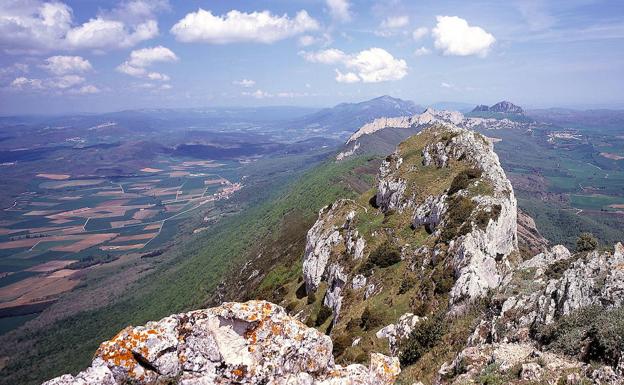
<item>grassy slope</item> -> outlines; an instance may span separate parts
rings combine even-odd
[[[89,364],[92,355],[100,342],[111,337],[118,331],[129,324],[136,325],[174,313],[201,307],[227,272],[244,261],[259,240],[273,234],[272,230],[278,226],[284,214],[296,208],[312,220],[320,207],[344,195],[350,195],[347,185],[331,182],[353,168],[366,162],[365,158],[357,158],[339,164],[327,162],[308,172],[290,185],[287,178],[281,178],[277,191],[256,191],[258,203],[238,214],[222,220],[200,238],[194,238],[175,249],[175,257],[153,274],[137,282],[125,295],[112,305],[103,308],[83,312],[57,323],[44,331],[25,332],[2,349],[4,354],[13,354],[20,359],[10,362],[3,372],[0,384],[36,384],[47,378],[67,372],[75,372]],[[36,341],[36,345],[25,348],[24,341]]]

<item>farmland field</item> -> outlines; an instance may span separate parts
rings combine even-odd
[[[12,205],[0,212],[0,295],[0,316],[14,320],[3,320],[4,328],[12,328],[29,319],[26,315],[39,312],[57,300],[59,295],[76,287],[80,282],[81,271],[94,265],[88,261],[111,261],[128,252],[149,253],[171,240],[176,232],[168,230],[170,224],[197,211],[205,211],[217,201],[227,199],[242,187],[239,171],[242,165],[237,161],[191,161],[167,157],[161,159],[151,167],[145,167],[133,175],[113,178],[83,178],[65,174],[56,174],[42,170],[30,184],[31,189],[19,195]]]

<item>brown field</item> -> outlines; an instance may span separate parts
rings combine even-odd
[[[28,212],[22,215],[29,216],[43,216],[51,214],[58,212],[54,210],[33,210],[29,212]]]
[[[109,246],[104,246],[100,247],[101,250],[106,251],[124,251],[138,249],[144,248],[145,244],[132,244],[130,245]]]
[[[124,216],[127,211],[135,209],[144,209],[153,207],[153,204],[143,205],[130,205],[126,206],[120,205],[109,205],[109,201],[92,208],[88,207],[63,212],[50,215],[45,217],[49,219],[70,218],[74,217],[87,218],[110,218]],[[121,201],[112,201],[116,203]]]
[[[43,239],[44,238],[29,238],[27,239],[22,239],[13,241],[1,242],[0,245],[0,250],[8,249],[21,248],[30,248]]]
[[[218,178],[216,179],[212,179],[206,180],[204,181],[204,185],[211,185],[218,184],[222,184],[227,182],[227,180],[223,178]]]
[[[615,154],[611,153],[601,152],[600,155],[606,158],[614,160],[623,160],[624,158],[624,156],[622,156]]]
[[[54,174],[43,173],[35,175],[38,177],[54,180],[65,180],[70,178],[70,175],[64,174]]]
[[[140,209],[140,210],[134,213],[132,218],[138,220],[142,220],[153,217],[154,216],[158,213],[158,210],[157,210]]]
[[[28,278],[7,286],[0,288],[0,308],[5,308],[47,301],[66,291],[73,289],[81,281],[72,279],[71,276],[77,272],[73,270],[60,270],[48,275]]]
[[[71,252],[79,252],[86,249],[111,240],[119,235],[116,233],[105,233],[101,234],[96,234],[81,236],[83,239],[77,242],[70,245],[57,247],[50,249],[54,251]],[[50,237],[53,238],[65,238],[62,236],[60,237]]]
[[[171,177],[181,177],[190,175],[190,173],[186,171],[172,171],[174,172],[170,172],[169,175]]]
[[[57,199],[64,201],[71,200],[77,200],[82,198],[82,196],[64,196]]]
[[[186,204],[169,204],[165,206],[166,213],[167,212],[177,212],[181,210],[185,205]]]
[[[154,168],[150,168],[148,167],[140,170],[140,171],[150,173],[156,173],[161,172],[164,170]]]
[[[30,204],[28,205],[35,207],[51,207],[56,205],[59,203],[49,202],[30,202]]]
[[[54,224],[63,224],[67,223],[72,222],[72,220],[61,218],[60,219],[56,219],[51,221],[50,222]]]
[[[68,181],[52,185],[44,186],[44,188],[53,189],[58,189],[70,187],[81,187],[92,186],[100,184],[104,182],[104,180],[68,180]],[[45,183],[51,183],[50,181]]]
[[[34,266],[25,271],[46,273],[62,269],[72,263],[78,260],[52,260],[47,262]]]
[[[624,209],[624,204],[613,204],[609,205],[610,208],[619,209]]]
[[[148,225],[144,227],[144,230],[157,230],[161,228],[162,226],[162,222],[160,223],[156,223]]]
[[[143,233],[145,234],[141,234],[126,236],[120,236],[115,239],[114,239],[113,243],[119,243],[129,241],[150,239],[156,236],[159,233]]]
[[[4,228],[0,228],[0,235],[8,235],[22,231],[23,230],[17,229],[12,229]]]

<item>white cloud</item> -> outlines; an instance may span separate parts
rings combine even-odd
[[[300,52],[301,56],[309,62],[327,64],[341,64],[353,74],[343,74],[338,70],[336,80],[342,82],[355,82],[355,76],[360,80],[366,83],[373,83],[387,81],[397,80],[401,79],[407,75],[407,64],[404,60],[394,58],[390,53],[383,49],[374,47],[352,55],[347,55],[343,51],[336,49],[330,49],[314,52]]]
[[[471,55],[486,56],[496,40],[494,36],[477,26],[470,26],[466,20],[455,16],[437,16],[437,26],[431,31],[434,38],[434,46],[445,55],[449,55],[466,56]]]
[[[336,20],[343,22],[347,22],[351,20],[352,16],[350,10],[350,4],[348,0],[326,0],[326,4],[329,9],[330,15]]]
[[[243,79],[241,80],[237,80],[233,81],[233,84],[239,86],[247,88],[253,87],[256,83],[254,80],[247,79]]]
[[[335,80],[340,83],[355,83],[360,81],[360,79],[357,74],[356,74],[352,72],[343,73],[339,70],[335,68],[336,75]]]
[[[16,76],[19,74],[25,74],[29,72],[30,68],[28,64],[18,62],[8,66],[0,68],[0,80],[2,80]]]
[[[30,89],[43,89],[43,85],[41,79],[31,79],[24,77],[18,77],[11,82],[10,86],[15,89],[21,90]]]
[[[53,56],[46,59],[42,67],[52,74],[59,75],[74,73],[80,73],[89,71],[93,69],[89,61],[79,56]]]
[[[392,16],[385,18],[379,26],[383,29],[395,29],[402,28],[408,25],[409,23],[409,17],[405,15],[401,15],[403,16]]]
[[[286,15],[280,16],[274,15],[267,11],[247,13],[233,10],[222,16],[214,15],[210,12],[200,8],[197,12],[189,13],[171,28],[171,33],[181,42],[199,42],[215,44],[224,44],[240,42],[256,42],[269,44],[284,39],[309,31],[319,29],[319,23],[304,10],[298,12],[295,17],[291,19]]]
[[[414,53],[415,56],[425,56],[430,54],[431,52],[431,50],[423,46],[423,47],[418,48]]]
[[[19,77],[13,80],[10,85],[12,89],[21,90],[30,90],[43,91],[48,90],[72,93],[77,93],[82,94],[99,92],[98,88],[92,85],[83,85],[86,79],[78,75],[72,74],[43,79],[29,78],[23,77]]]
[[[47,88],[67,89],[78,85],[84,83],[85,78],[78,75],[66,75],[50,79],[47,82]]]
[[[146,68],[158,62],[174,62],[179,60],[175,53],[163,46],[156,46],[132,51],[128,60],[118,66],[117,70],[128,75],[136,77],[143,77],[151,80],[168,81],[171,79],[168,75],[157,72],[149,72]]]
[[[268,98],[272,97],[273,95],[267,92],[257,89],[256,91],[252,92],[242,92],[241,94],[244,96],[249,96],[253,97],[257,99],[261,99]]]
[[[426,36],[427,35],[429,31],[428,28],[424,27],[420,27],[418,28],[417,28],[413,31],[412,36],[414,40],[419,40]]]
[[[347,67],[357,70],[359,76],[363,82],[369,83],[373,83],[385,81],[397,80],[401,79],[407,75],[407,65],[405,61],[401,59],[396,59],[389,53],[383,49],[379,48],[370,48],[359,53],[347,62]]]
[[[160,1],[148,2],[143,0],[125,1],[117,8],[109,12],[101,11],[97,16],[82,24],[76,26],[73,20],[73,10],[67,5],[59,1],[46,2],[39,0],[12,1],[0,3],[0,46],[10,53],[36,53],[54,50],[65,50],[86,49],[103,50],[130,47],[138,43],[155,37],[158,33],[158,27],[154,14],[166,2]]]
[[[313,63],[334,64],[344,62],[349,58],[342,50],[331,48],[333,49],[329,49],[313,52],[307,52],[303,51],[299,54],[304,57],[305,60]]]
[[[442,88],[446,88],[451,89],[449,88],[454,88],[454,85],[450,83],[444,82],[442,82],[441,85]]]
[[[72,92],[72,93],[81,94],[95,94],[100,92],[100,89],[93,85],[85,85],[73,91]]]
[[[159,45],[159,46],[134,50],[131,52],[128,64],[134,67],[147,67],[157,62],[174,62],[179,60],[175,53],[169,49],[163,46]]]

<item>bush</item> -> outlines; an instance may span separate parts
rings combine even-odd
[[[443,228],[440,237],[441,241],[447,243],[459,236],[467,234],[470,230],[470,226],[466,223],[475,207],[474,203],[471,199],[464,197],[459,196],[451,198],[448,208],[446,215],[446,224]]]
[[[576,357],[586,362],[601,362],[615,367],[621,359],[624,348],[624,307],[607,310],[598,305],[578,309],[548,325],[540,325],[532,330],[533,337],[549,349],[559,351],[565,354]]]
[[[576,242],[576,250],[580,252],[584,252],[591,251],[595,250],[597,248],[598,242],[596,238],[593,234],[586,232],[581,233]]]
[[[404,294],[416,286],[418,282],[416,278],[410,275],[405,275],[399,286],[397,294],[400,295]]]
[[[314,292],[309,292],[307,296],[307,304],[310,305],[316,302],[316,296]]]
[[[315,325],[316,327],[320,326],[325,323],[325,322],[328,318],[332,316],[333,312],[332,309],[324,305],[322,305],[317,314]]]
[[[440,315],[420,322],[405,341],[401,344],[400,349],[399,359],[402,366],[408,366],[415,363],[426,353],[435,346],[446,332],[446,327],[442,316]]]
[[[379,313],[369,310],[371,309],[367,306],[361,315],[360,326],[363,330],[370,330],[383,324],[383,320]]]
[[[352,339],[349,335],[345,333],[341,333],[334,337],[333,342],[333,355],[336,357],[340,356],[344,351],[352,345]]]
[[[467,188],[473,180],[479,178],[482,174],[481,170],[475,169],[466,169],[457,174],[452,181],[449,189],[448,194],[450,196],[461,190]]]
[[[444,265],[439,265],[434,271],[432,276],[432,280],[435,284],[434,293],[437,294],[444,294],[450,292],[455,282],[455,276],[452,267]]]
[[[363,274],[368,275],[375,266],[382,268],[391,266],[401,261],[401,250],[397,245],[388,241],[385,241],[372,252],[366,261],[359,270]]]
[[[492,206],[491,211],[480,210],[476,215],[474,221],[477,226],[483,230],[485,230],[490,220],[490,219],[494,221],[498,219],[500,215],[502,208],[500,204],[496,204]]]

